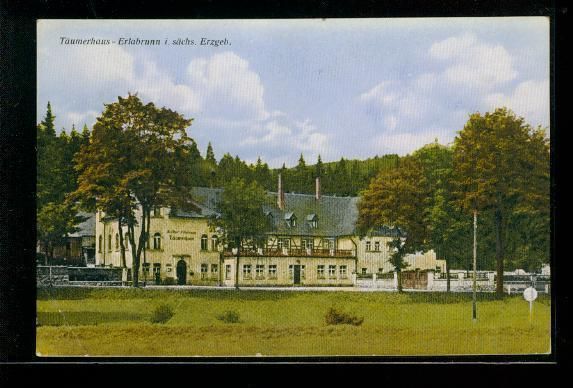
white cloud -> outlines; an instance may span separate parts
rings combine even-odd
[[[490,89],[498,85],[516,78],[518,74],[513,65],[513,59],[509,52],[501,45],[495,45],[480,41],[474,34],[467,33],[459,36],[451,37],[442,41],[434,43],[429,50],[430,57],[449,65],[443,73],[443,78],[452,84],[467,87],[486,89]]]
[[[494,93],[485,97],[485,102],[490,110],[503,106],[508,107],[516,114],[525,118],[528,123],[535,126],[539,125],[546,126],[549,124],[550,107],[549,84],[548,80],[539,81],[533,80],[530,80],[519,83],[511,94],[507,95],[500,93]]]
[[[160,70],[154,62],[146,60],[143,63],[143,74],[139,77],[134,77],[134,88],[140,95],[159,105],[164,105],[176,110],[192,114],[202,109],[203,105],[202,97],[197,90],[185,84],[176,84],[168,74]]]
[[[208,58],[198,58],[191,61],[187,68],[187,73],[190,84],[200,90],[203,98],[224,108],[227,117],[250,118],[258,120],[266,119],[271,115],[266,110],[263,96],[264,88],[259,75],[250,68],[248,61],[231,52],[224,52]],[[272,112],[276,114],[281,112]]]
[[[372,142],[373,149],[379,154],[388,153],[386,152],[396,153],[400,155],[405,155],[427,144],[432,143],[437,139],[440,144],[447,144],[453,140],[453,136],[446,131],[437,129],[430,129],[419,132],[411,132],[389,133],[383,134],[375,137]]]
[[[383,80],[358,96],[377,128],[372,145],[379,154],[381,149],[402,154],[407,153],[434,140],[436,136],[443,142],[451,141],[458,130],[462,129],[470,112],[490,110],[500,106],[506,106],[525,118],[532,124],[549,123],[549,87],[548,80],[543,81],[523,80],[515,88],[511,87],[519,75],[514,66],[514,58],[503,46],[483,41],[472,34],[462,34],[434,43],[429,47],[427,61],[436,67],[434,71],[411,76],[402,81]]]

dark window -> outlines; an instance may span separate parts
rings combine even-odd
[[[207,250],[208,248],[208,239],[207,235],[202,235],[201,240],[201,250]]]
[[[156,233],[154,234],[153,243],[153,249],[160,250],[161,248],[161,237],[160,233]]]

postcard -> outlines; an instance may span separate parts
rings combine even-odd
[[[216,20],[37,20],[37,285],[36,356],[247,357],[433,356],[550,355],[552,346],[550,223],[550,26],[548,17],[490,17],[482,18],[419,18]]]

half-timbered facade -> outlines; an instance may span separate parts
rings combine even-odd
[[[384,273],[394,271],[389,261],[390,254],[387,242],[394,237],[397,230],[390,228],[378,228],[362,238],[356,234],[355,226],[358,215],[358,197],[321,196],[318,178],[315,195],[284,192],[280,179],[277,192],[269,192],[273,205],[266,205],[263,210],[271,226],[264,247],[242,248],[238,261],[235,252],[219,243],[221,232],[215,232],[209,226],[209,218],[215,215],[222,189],[195,188],[191,194],[197,205],[196,211],[186,212],[162,208],[153,212],[150,222],[150,237],[143,255],[140,277],[143,281],[181,284],[234,286],[238,277],[239,286],[283,286],[290,285],[313,286],[352,286],[355,282],[355,274]],[[98,265],[122,266],[116,220],[106,219],[104,214],[98,213],[96,232],[98,240],[96,258]],[[436,259],[434,251],[407,256],[406,260],[412,269],[444,269],[444,262]],[[131,268],[131,255],[128,243],[126,267]]]

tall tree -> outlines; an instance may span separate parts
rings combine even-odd
[[[471,247],[471,231],[472,225],[471,218],[465,217],[453,202],[451,182],[453,171],[453,148],[441,145],[436,142],[419,149],[412,154],[420,163],[427,187],[428,197],[425,223],[427,223],[428,231],[427,245],[435,250],[437,257],[446,261],[447,291],[450,291],[450,270],[452,266],[461,267]]]
[[[389,170],[382,170],[365,191],[359,201],[359,213],[357,228],[360,234],[364,235],[372,228],[383,226],[390,226],[398,229],[396,235],[388,244],[392,252],[390,261],[398,274],[398,290],[402,291],[401,271],[407,266],[403,259],[406,254],[426,250],[426,242],[429,232],[425,221],[427,209],[428,192],[421,164],[417,159],[411,156],[407,156],[402,159],[397,169]]]
[[[215,166],[217,165],[217,162],[214,153],[211,143],[209,141],[206,153],[206,157],[205,160]]]
[[[476,113],[471,115],[467,123],[454,140],[454,182],[459,204],[469,217],[472,211],[476,210],[480,213],[491,213],[493,220],[493,228],[495,235],[495,251],[497,276],[496,291],[498,296],[503,296],[503,284],[504,262],[510,240],[508,230],[511,221],[519,214],[539,215],[542,245],[549,247],[549,144],[543,128],[531,128],[524,120],[505,108],[500,108],[491,113],[482,114]]]
[[[130,95],[126,98],[119,97],[117,102],[105,105],[105,110],[97,120],[92,132],[92,139],[85,152],[80,153],[78,160],[78,167],[80,174],[80,198],[87,202],[99,199],[94,205],[102,211],[111,210],[113,215],[118,204],[112,200],[120,197],[120,214],[125,214],[125,218],[119,217],[120,223],[124,219],[127,226],[133,262],[133,286],[138,287],[141,254],[148,242],[151,212],[154,207],[164,207],[189,208],[193,206],[190,201],[190,192],[192,184],[193,166],[192,159],[196,145],[186,133],[186,129],[192,121],[167,108],[158,108],[152,103],[145,104],[135,95]],[[135,231],[136,224],[141,230],[136,242]],[[138,208],[137,212],[133,211],[135,203]],[[92,196],[86,195],[91,192]]]
[[[225,186],[218,204],[218,210],[219,216],[211,220],[211,224],[212,228],[220,228],[224,233],[223,241],[230,247],[236,249],[235,281],[235,285],[238,290],[239,286],[239,271],[241,250],[246,246],[251,247],[259,246],[264,243],[265,233],[268,229],[268,222],[263,210],[263,206],[267,203],[267,200],[264,188],[256,182],[247,183],[243,178],[234,178]]]

